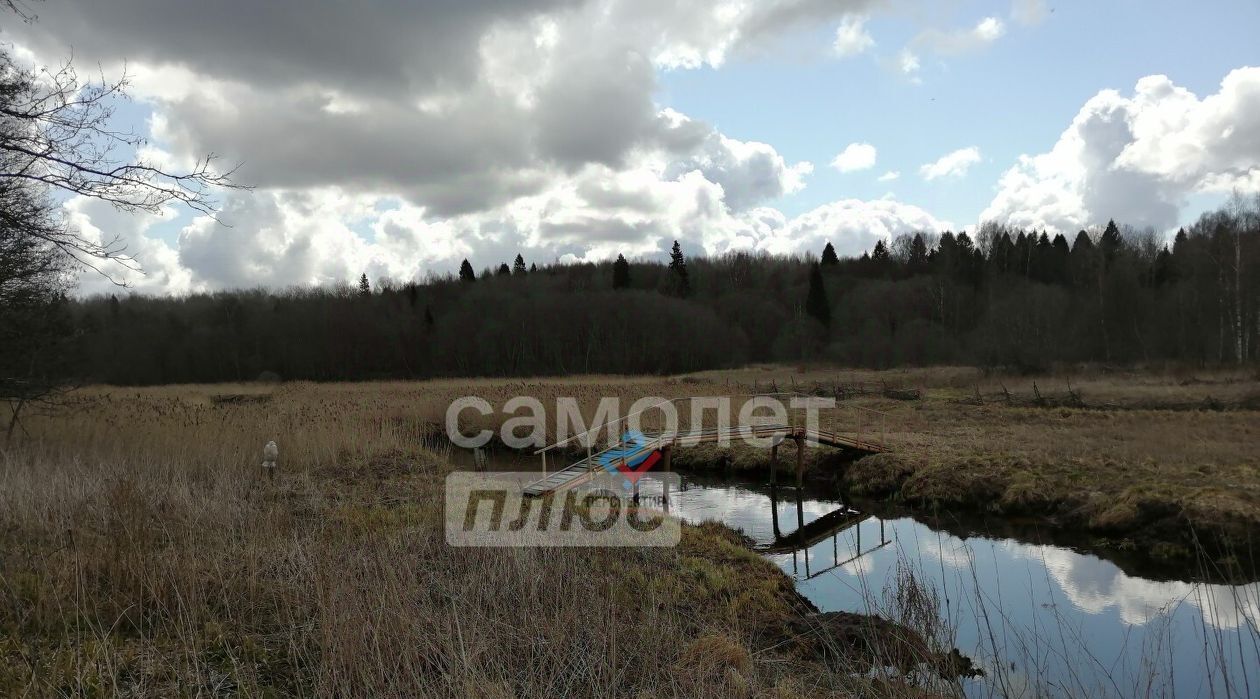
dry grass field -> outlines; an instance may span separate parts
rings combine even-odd
[[[532,696],[537,695],[701,696],[908,695],[915,689],[849,675],[872,642],[818,632],[790,581],[721,526],[688,528],[678,549],[455,549],[444,544],[441,487],[452,456],[432,439],[452,398],[478,394],[497,407],[514,395],[535,396],[550,408],[557,396],[574,396],[589,410],[602,396],[621,396],[624,406],[642,396],[736,395],[768,390],[825,392],[861,383],[921,389],[920,400],[895,400],[873,389],[823,413],[824,425],[850,431],[858,407],[880,412],[891,453],[858,461],[846,477],[852,489],[924,507],[1028,514],[1177,559],[1198,539],[1239,552],[1260,529],[1256,376],[1240,373],[1037,376],[1039,402],[1029,378],[993,377],[965,368],[873,373],[757,367],[683,377],[439,381],[422,383],[230,385],[84,389],[57,415],[29,417],[0,455],[0,695],[310,695]],[[678,463],[703,467],[726,455],[738,468],[764,465],[765,453],[734,446],[727,455],[699,450]],[[271,438],[281,444],[280,475],[270,483],[259,468],[261,446]],[[496,427],[505,416],[496,414],[464,425]]]
[[[873,648],[899,658],[925,647],[913,637],[857,622],[845,633],[824,633],[788,579],[723,526],[687,527],[681,546],[671,549],[459,549],[445,545],[441,488],[450,460],[425,439],[432,412],[471,386],[455,383],[428,384],[231,386],[85,390],[59,415],[32,418],[0,455],[0,696],[561,696],[699,696],[908,695],[914,688],[849,675],[853,663],[869,664]],[[280,474],[269,482],[259,468],[261,444],[274,437],[281,445]],[[476,381],[471,388],[511,393],[516,387]],[[596,390],[580,382],[559,382],[557,389]],[[632,381],[606,380],[632,393]]]

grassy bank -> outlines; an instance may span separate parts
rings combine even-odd
[[[1260,541],[1260,383],[1255,370],[1221,371],[1159,370],[1123,372],[1089,369],[1039,376],[988,374],[967,367],[878,372],[797,370],[769,367],[693,377],[718,391],[727,386],[842,396],[837,409],[821,413],[823,426],[853,433],[860,418],[864,432],[886,443],[892,452],[847,462],[829,449],[806,450],[806,469],[815,479],[841,475],[850,494],[869,499],[889,499],[921,515],[945,518],[994,515],[1039,523],[1045,535],[1180,572],[1183,577],[1254,577]],[[679,455],[682,467],[765,473],[767,450],[735,445],[729,448],[708,447]],[[795,457],[790,447],[779,468],[790,469]]]
[[[736,534],[720,526],[687,527],[680,547],[668,549],[459,549],[444,544],[441,491],[449,459],[427,447],[424,408],[439,400],[424,392],[458,390],[458,386],[395,385],[92,389],[64,414],[29,420],[21,437],[0,454],[0,695],[488,696],[695,696],[912,695],[914,687],[852,675],[874,664],[904,665],[906,654],[927,652],[911,631],[862,617],[816,618],[779,570],[751,552]],[[281,474],[273,483],[261,477],[258,451],[272,437],[281,443]]]

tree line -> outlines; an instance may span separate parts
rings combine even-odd
[[[167,297],[116,294],[65,302],[73,337],[74,374],[86,380],[123,384],[236,381],[263,378],[334,380],[585,373],[673,373],[761,362],[828,362],[869,368],[956,362],[1036,371],[1060,362],[1128,363],[1169,360],[1203,365],[1253,362],[1260,353],[1260,201],[1238,198],[1178,232],[1172,241],[1111,222],[1095,231],[1080,231],[1071,239],[986,223],[975,233],[914,234],[879,243],[858,258],[839,258],[830,243],[815,257],[738,252],[712,258],[686,259],[676,243],[667,263],[624,258],[602,263],[528,265],[522,257],[476,275],[466,262],[458,274],[402,284],[366,278],[335,288],[256,289]]]

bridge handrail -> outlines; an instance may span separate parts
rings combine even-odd
[[[597,433],[610,425],[614,425],[630,418],[666,404],[692,400],[701,396],[687,396],[664,400],[635,412],[609,420],[562,440],[535,450],[534,455],[538,455],[564,445],[593,432]],[[797,391],[793,392],[758,393],[752,394],[734,394],[728,397],[787,396],[809,398],[816,398],[821,397]],[[889,416],[887,412],[861,406],[847,405],[845,407],[878,415],[885,418]]]
[[[579,437],[584,437],[592,432],[599,433],[600,429],[644,413],[668,403],[679,403],[685,401],[693,401],[698,398],[704,398],[703,395],[683,395],[683,398],[670,398],[637,411],[603,422],[558,442],[534,450],[534,456],[557,447],[566,445]],[[822,395],[811,395],[807,393],[803,393],[799,392],[760,393],[739,393],[731,394],[729,398],[758,398],[764,395],[791,395],[802,398],[823,398]],[[872,409],[855,406],[846,406],[883,415],[887,414]]]
[[[541,455],[543,460],[542,472],[547,473],[546,453],[556,448],[570,443],[589,434],[598,432],[612,425],[616,425],[633,417],[664,405],[693,400],[703,396],[685,396],[660,401],[635,412],[613,418],[567,438],[535,450],[534,455]],[[818,396],[798,391],[782,392],[746,394],[733,394],[728,397],[751,398],[773,396],[786,396],[808,398],[825,398],[825,396]],[[880,416],[882,437],[886,437],[886,419],[889,415],[882,411],[855,405],[846,405],[846,407]],[[856,441],[861,442],[862,424],[859,414],[856,433]],[[591,444],[587,444],[587,462],[591,461],[595,454]],[[659,441],[663,439],[667,433],[662,433],[655,438]],[[612,444],[598,454],[613,449]],[[676,439],[681,435],[674,433],[671,438]]]
[[[581,437],[593,432],[597,433],[609,425],[618,423],[633,416],[641,414],[659,406],[684,400],[690,400],[696,398],[695,396],[663,400],[648,407],[638,411],[606,421],[598,425],[560,441],[536,450],[533,455],[541,454],[556,447],[561,446]]]

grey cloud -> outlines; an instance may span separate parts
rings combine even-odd
[[[745,35],[752,39],[764,38],[782,31],[795,25],[831,20],[850,13],[860,13],[869,12],[878,5],[889,4],[880,0],[783,0],[779,2],[757,3],[753,4],[750,16],[745,23]]]
[[[227,94],[230,106],[225,108],[212,96],[196,94],[168,105],[171,134],[181,151],[200,152],[215,143],[226,162],[242,162],[239,179],[264,188],[340,186],[363,191],[402,193],[444,214],[483,209],[537,189],[538,179],[528,147],[517,132],[524,115],[517,108],[482,93],[471,95],[446,114],[432,114],[387,101],[370,103],[362,113],[333,113],[313,107],[301,97],[268,96],[251,87],[233,87]]]
[[[564,66],[538,95],[535,126],[541,154],[571,169],[592,162],[619,166],[626,151],[650,133],[656,118],[656,110],[649,97],[656,84],[654,70],[645,56],[626,48],[615,50],[566,55]]]
[[[234,288],[260,286],[277,287],[346,281],[352,278],[354,270],[367,267],[363,241],[347,235],[335,222],[325,230],[306,228],[313,225],[310,218],[304,217],[299,221],[289,221],[285,210],[299,215],[307,202],[300,201],[304,194],[292,194],[287,197],[264,194],[260,196],[241,195],[230,197],[220,215],[226,226],[202,218],[187,227],[180,234],[179,263],[192,274],[193,286],[201,288]],[[307,215],[315,214],[307,208]]]
[[[107,3],[67,0],[41,6],[41,21],[15,29],[16,36],[53,61],[72,47],[81,62],[112,64],[125,59],[140,67],[183,66],[199,84],[156,96],[155,106],[165,125],[164,141],[177,156],[219,153],[226,163],[243,163],[238,179],[261,188],[341,187],[352,191],[399,194],[441,217],[494,209],[518,197],[537,193],[562,172],[575,172],[593,162],[619,168],[635,148],[656,148],[683,158],[701,150],[689,164],[724,185],[732,207],[741,208],[784,194],[785,166],[771,148],[737,163],[709,125],[661,120],[652,96],[656,86],[654,56],[684,45],[702,53],[781,27],[867,7],[868,1],[779,0],[747,6],[732,19],[721,19],[708,2],[584,2],[580,0],[486,0],[428,3],[394,1],[363,8],[331,0],[297,4],[244,2],[192,3],[129,0]],[[496,60],[524,74],[492,77],[480,51],[496,51]],[[543,17],[555,31],[554,44],[535,40]],[[504,93],[505,83],[522,82],[523,100]],[[500,42],[490,39],[506,32],[515,38]],[[433,100],[428,110],[417,106],[422,98]]]
[[[327,0],[312,0],[296,3],[226,0],[211,2],[171,2],[164,0],[61,0],[38,4],[39,21],[20,31],[43,47],[59,49],[63,42],[73,46],[77,54],[96,62],[117,59],[155,63],[178,62],[200,73],[234,78],[275,87],[293,83],[296,78],[352,88],[355,92],[413,92],[443,85],[459,85],[475,78],[478,67],[477,43],[489,25],[498,22],[516,22],[545,11],[575,5],[582,0],[468,0],[428,2],[389,0],[364,4]]]
[[[650,191],[646,189],[622,187],[609,179],[592,177],[583,180],[576,186],[576,192],[588,205],[603,209],[623,209],[640,213],[655,212],[658,204]]]
[[[578,241],[595,242],[639,242],[656,227],[650,221],[630,221],[612,216],[584,215],[563,222],[545,221],[539,225],[539,233],[548,241],[557,243]]]

